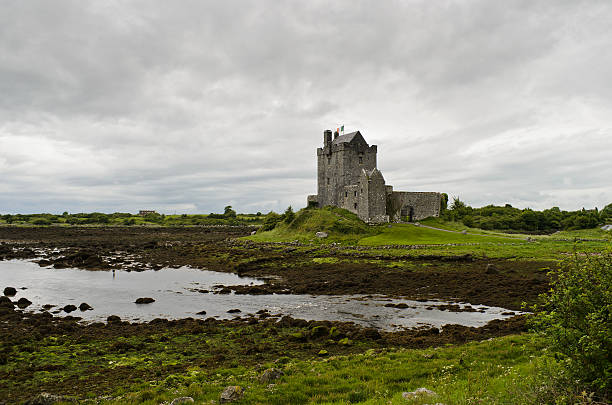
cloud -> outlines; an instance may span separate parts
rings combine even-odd
[[[501,5],[485,1],[401,2],[244,1],[240,3],[140,1],[83,2],[60,1],[9,2],[0,18],[0,212],[81,211],[135,211],[146,207],[165,212],[212,212],[231,204],[240,211],[264,211],[305,206],[305,196],[316,191],[315,149],[322,143],[322,131],[342,121],[348,130],[360,129],[368,141],[379,145],[379,165],[387,181],[398,189],[448,192],[474,205],[509,202],[516,206],[544,208],[556,205],[568,210],[612,203],[612,166],[608,164],[612,135],[612,96],[607,89],[612,81],[611,28],[612,7],[606,2],[550,2],[508,1]]]

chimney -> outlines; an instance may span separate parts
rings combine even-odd
[[[330,130],[325,130],[324,133],[324,147],[331,146],[332,138],[332,131]]]

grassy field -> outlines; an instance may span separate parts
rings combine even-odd
[[[320,245],[322,250],[329,245],[339,244],[349,250],[352,245],[360,248],[391,246],[378,254],[385,256],[426,255],[452,256],[469,254],[479,257],[538,260],[542,259],[559,260],[577,250],[582,254],[596,254],[612,249],[612,232],[595,229],[559,232],[552,235],[534,235],[508,234],[465,227],[463,224],[432,218],[421,221],[419,226],[412,224],[394,224],[374,226],[366,226],[355,215],[339,209],[326,208],[319,210],[304,210],[297,213],[296,220],[290,224],[281,223],[272,230],[255,234],[244,239],[259,242],[288,242],[297,241],[309,244]],[[314,237],[319,230],[328,233],[328,237],[321,239]],[[410,249],[392,247],[410,245]]]
[[[107,378],[108,392],[113,398],[101,402],[111,404],[156,404],[182,396],[190,396],[198,403],[217,401],[222,390],[229,385],[238,385],[246,389],[242,404],[303,404],[308,403],[331,404],[361,403],[368,404],[421,404],[439,402],[447,404],[533,404],[533,372],[542,355],[542,344],[529,335],[518,335],[459,345],[419,350],[411,349],[351,349],[353,353],[322,356],[315,354],[319,349],[292,351],[278,348],[278,340],[261,335],[261,331],[251,335],[247,328],[237,328],[232,332],[216,328],[213,332],[194,331],[179,335],[119,336],[101,339],[89,338],[49,337],[36,344],[25,342],[7,364],[0,366],[1,371],[17,374],[25,372],[29,375],[27,383],[35,389],[60,381],[81,381],[81,385],[91,383],[78,377],[87,370],[96,369],[99,376]],[[241,357],[240,340],[246,337],[262,339],[261,344],[270,344],[287,355],[276,358],[265,356],[258,362],[254,356]],[[207,353],[224,347],[224,364],[218,368],[202,366],[211,356]],[[432,390],[437,394],[408,401],[401,394],[422,387]],[[275,381],[260,382],[259,377],[268,367],[282,370],[283,376]],[[124,370],[130,370],[131,379],[120,378]],[[99,386],[89,395],[94,399]]]
[[[174,382],[171,375],[160,385],[141,384],[138,394],[128,394],[120,400],[112,403],[135,403],[154,404],[180,396],[190,396],[198,402],[208,403],[219,398],[220,393],[226,385],[238,385],[247,389],[241,404],[302,404],[306,403],[335,404],[359,403],[366,404],[424,404],[438,402],[449,404],[534,404],[531,378],[541,347],[527,336],[511,336],[490,341],[443,348],[422,350],[393,350],[378,352],[373,350],[358,354],[314,360],[290,360],[280,367],[285,374],[271,386],[257,381],[260,372],[250,368],[240,367],[217,370],[214,374],[193,369],[187,377],[181,375]],[[418,397],[408,401],[401,393],[413,391],[422,386],[433,391],[438,395]],[[261,368],[278,367],[278,364],[267,363]]]

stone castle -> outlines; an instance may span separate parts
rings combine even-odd
[[[317,171],[318,194],[308,196],[308,205],[322,207],[330,205],[340,207],[355,213],[365,222],[374,223],[413,221],[439,215],[441,207],[441,194],[436,192],[409,192],[393,191],[393,187],[385,184],[385,180],[382,174],[377,168],[377,145],[368,145],[359,131],[341,135],[337,131],[332,135],[332,130],[324,130],[324,147],[317,150],[318,173]]]

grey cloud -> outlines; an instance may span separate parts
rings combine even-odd
[[[605,151],[610,149],[612,100],[608,91],[612,71],[610,23],[612,8],[607,2],[508,1],[502,4],[484,1],[347,2],[254,1],[234,2],[168,1],[117,2],[42,1],[6,3],[0,23],[0,212],[115,210],[134,211],[146,205],[163,211],[196,212],[217,211],[230,202],[244,211],[283,210],[287,205],[304,206],[305,195],[315,192],[315,148],[321,144],[323,130],[341,122],[349,129],[361,129],[368,141],[379,144],[379,167],[395,188],[446,191],[476,205],[505,202],[541,208],[555,204],[569,209],[612,202],[609,183],[612,173]],[[523,142],[513,146],[511,140],[523,136]]]

